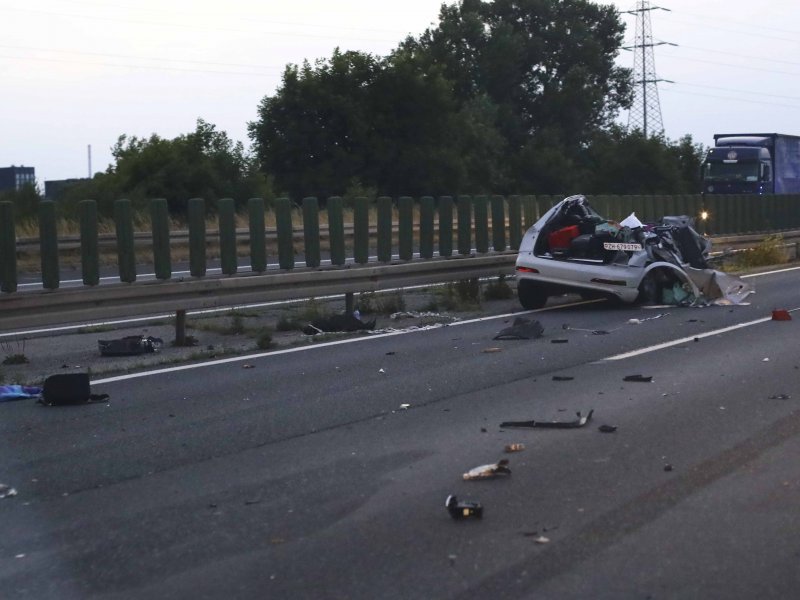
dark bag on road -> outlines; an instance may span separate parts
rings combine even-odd
[[[43,386],[42,403],[46,405],[65,405],[107,401],[109,394],[92,394],[90,388],[90,382],[88,373],[54,374],[46,378]]]

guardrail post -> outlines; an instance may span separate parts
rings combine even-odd
[[[307,267],[319,267],[321,262],[320,249],[319,205],[316,197],[305,197],[302,202],[305,256],[305,262]]]
[[[220,262],[221,270],[224,275],[233,275],[238,271],[236,243],[235,203],[232,198],[223,198],[218,201],[218,224],[220,251]]]
[[[57,231],[56,218],[56,207],[54,201],[44,200],[39,203],[39,227],[42,281],[44,289],[58,289],[60,281]]]
[[[523,214],[524,218],[523,227],[526,232],[540,217],[538,208],[537,199],[534,195],[527,195],[523,197]]]
[[[514,250],[518,250],[522,239],[522,205],[520,196],[513,195],[508,197],[509,243],[510,249]]]
[[[94,286],[99,284],[99,259],[98,238],[97,205],[94,200],[81,200],[78,205],[79,215],[82,281],[86,286]]]
[[[356,197],[354,203],[354,261],[359,264],[367,264],[369,257],[369,200],[365,197]]]
[[[505,220],[505,200],[503,196],[499,195],[494,195],[491,199],[492,231],[492,246],[495,251],[503,251],[506,249]]]
[[[443,196],[439,198],[438,208],[439,220],[439,255],[443,257],[448,257],[452,256],[453,248],[453,198],[450,196]]]
[[[433,233],[434,225],[434,199],[430,196],[425,196],[420,198],[420,218],[419,249],[420,257],[428,259],[433,257],[433,243],[434,237]]]
[[[160,280],[169,280],[172,274],[171,269],[170,228],[168,206],[167,199],[153,199],[150,203],[150,207],[152,238],[154,269],[156,278]]]
[[[484,195],[479,195],[474,198],[475,242],[477,253],[487,253],[489,248],[488,204],[488,198]]]
[[[189,250],[190,254],[190,274],[194,277],[203,277],[206,273],[206,235],[205,204],[203,198],[193,198],[188,201]]]
[[[281,269],[288,270],[294,268],[293,223],[292,225],[291,204],[289,198],[279,198],[274,202],[278,242],[279,266]]]
[[[252,272],[261,273],[267,271],[267,266],[265,216],[265,204],[263,198],[249,198],[248,203],[249,231],[250,259]]]
[[[466,196],[458,196],[457,203],[458,231],[458,252],[462,255],[467,255],[471,254],[472,248],[471,232],[472,228],[472,197]]]
[[[331,260],[332,265],[344,265],[346,261],[343,213],[343,202],[341,197],[336,196],[328,199],[326,204],[328,217],[329,240]]]
[[[391,198],[386,196],[382,196],[377,199],[377,257],[379,262],[386,263],[390,262],[392,254],[393,222],[393,203]]]
[[[116,229],[118,264],[120,281],[127,283],[133,283],[136,279],[136,261],[135,257],[133,228],[132,209],[130,201],[126,199],[120,199],[115,201],[114,206],[114,217]]]
[[[413,198],[407,196],[403,196],[398,199],[399,227],[399,256],[400,260],[413,260]]]
[[[7,293],[16,292],[18,283],[17,278],[16,243],[16,239],[14,215],[14,206],[12,202],[0,202],[0,291]]]

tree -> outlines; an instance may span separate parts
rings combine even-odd
[[[583,155],[584,177],[584,189],[587,193],[606,194],[672,194],[697,193],[699,189],[699,177],[703,151],[702,146],[693,144],[691,136],[686,136],[677,142],[671,142],[662,135],[645,137],[640,130],[630,131],[617,125],[606,132],[598,133]]]
[[[92,180],[79,184],[67,192],[64,202],[68,210],[74,210],[78,201],[85,198],[98,200],[100,215],[111,216],[113,200],[125,197],[130,199],[136,208],[145,209],[151,198],[166,198],[172,214],[184,214],[188,199],[201,196],[212,206],[215,201],[224,197],[233,197],[240,205],[253,196],[272,196],[266,181],[257,170],[254,161],[245,152],[241,142],[234,143],[225,132],[217,131],[214,125],[198,118],[195,131],[169,140],[154,134],[147,138],[120,136],[112,151],[115,162],[105,173],[97,174]]]

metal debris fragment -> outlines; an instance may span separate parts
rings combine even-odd
[[[573,421],[538,421],[534,420],[526,421],[522,421],[504,422],[500,424],[500,428],[507,427],[536,428],[549,428],[562,429],[579,428],[585,426],[591,420],[594,410],[590,410],[586,416],[582,416],[580,411],[576,413],[577,419]]]
[[[599,425],[598,430],[603,433],[613,433],[617,431],[617,426],[607,425],[608,424],[604,424],[600,426]]]
[[[491,478],[503,474],[510,474],[512,470],[508,467],[509,459],[503,459],[496,463],[478,466],[463,474],[463,480],[473,480]]]
[[[622,381],[629,382],[646,382],[648,383],[653,381],[653,376],[646,376],[639,374],[629,375],[624,377]]]

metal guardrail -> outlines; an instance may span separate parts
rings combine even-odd
[[[395,264],[305,269],[265,275],[244,274],[234,277],[216,276],[178,281],[151,281],[132,284],[112,284],[88,288],[70,288],[51,291],[41,290],[0,296],[0,330],[34,327],[102,319],[129,317],[178,311],[220,307],[231,307],[251,303],[339,294],[366,292],[416,285],[439,283],[443,281],[513,274],[516,251],[478,256],[446,258]]]

